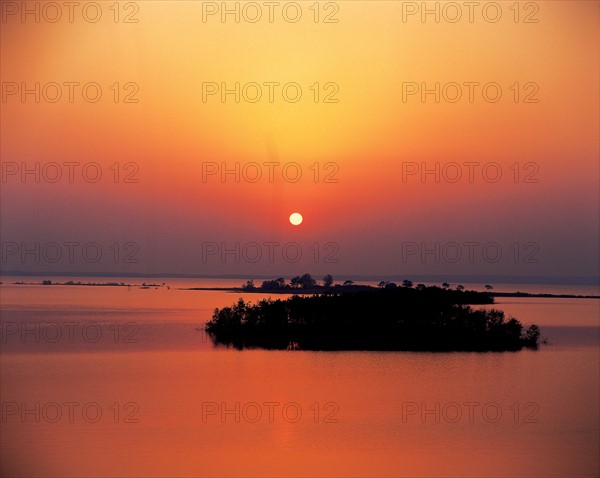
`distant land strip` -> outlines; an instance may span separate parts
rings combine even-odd
[[[351,288],[344,288],[344,290],[330,289],[328,292],[325,288],[311,289],[287,289],[279,290],[275,289],[269,290],[265,290],[258,288],[251,290],[247,290],[243,288],[211,287],[180,288],[177,290],[195,290],[216,291],[233,292],[237,293],[284,294],[310,295],[328,293],[342,293],[357,292],[362,290],[375,289],[375,287],[367,286],[355,286]],[[516,291],[518,292],[492,292],[486,293],[491,297],[496,297],[519,298],[523,297],[534,298],[554,298],[577,299],[600,299],[600,296],[596,295],[553,294],[547,293],[531,293]]]
[[[283,294],[306,295],[348,293],[357,292],[367,290],[377,290],[377,287],[366,285],[356,285],[348,286],[339,285],[327,288],[321,286],[308,289],[263,289],[259,287],[248,289],[241,287],[208,287],[174,288],[176,290],[205,291],[219,291],[235,293],[264,294]],[[13,285],[78,286],[99,287],[128,287],[151,288],[170,288],[166,283],[151,283],[133,284],[121,282],[77,282],[73,281],[61,282],[54,282],[46,280],[39,282],[27,282],[21,281],[9,283]],[[515,292],[486,292],[487,296],[494,297],[519,298],[553,298],[576,299],[600,299],[599,295],[556,294],[546,293],[530,293],[517,291]]]
[[[377,281],[381,280],[400,281],[406,276],[410,276],[413,281],[422,281],[436,283],[440,283],[444,281],[455,283],[509,284],[562,285],[581,285],[598,286],[600,282],[600,277],[596,276],[521,276],[505,275],[449,274],[445,275],[433,274],[415,274],[407,272],[401,276],[394,274],[383,275],[361,274],[342,274],[336,273],[337,276],[356,281]],[[98,278],[105,277],[155,279],[163,278],[182,279],[270,279],[273,274],[263,274],[259,275],[243,273],[239,274],[210,274],[134,272],[120,271],[39,271],[5,270],[0,270],[0,281],[12,276],[41,277],[75,277]]]

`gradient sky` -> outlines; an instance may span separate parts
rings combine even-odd
[[[5,176],[1,184],[1,239],[5,245],[2,270],[270,275],[303,273],[345,275],[476,274],[526,276],[599,276],[599,3],[590,1],[519,2],[519,22],[515,22],[514,2],[500,2],[503,16],[493,24],[476,8],[472,23],[462,1],[463,17],[455,23],[418,14],[402,18],[412,2],[321,2],[319,22],[315,23],[313,2],[299,2],[303,17],[296,23],[286,21],[277,7],[272,24],[262,1],[263,17],[256,23],[215,15],[203,19],[203,2],[121,1],[119,23],[105,2],[99,22],[87,23],[78,9],[69,23],[67,6],[57,23],[46,22],[56,12],[40,10],[40,22],[11,12],[13,2],[2,2],[1,45],[1,153],[4,171],[51,162],[99,163],[103,174],[98,183],[85,182],[77,165],[73,183],[63,166],[63,179],[55,183],[18,173]],[[222,101],[219,94],[203,98],[203,83],[224,83],[231,87],[236,83],[297,82],[303,90],[298,103],[285,102],[279,87],[271,104],[265,86],[259,103]],[[64,247],[57,263],[6,249],[55,242],[99,243],[104,256],[96,263],[83,259],[79,249],[71,262]],[[432,87],[437,82],[462,84],[463,98],[455,103],[417,94],[402,98],[407,82]],[[203,178],[208,163],[244,166],[253,162],[262,165],[263,178],[256,183],[215,175]],[[37,82],[62,84],[62,99],[55,103],[8,93],[13,85],[32,87]],[[99,83],[103,97],[96,103],[85,102],[79,86],[71,103],[64,82]],[[496,103],[485,101],[479,85],[471,103],[464,82],[497,83],[503,95]],[[201,254],[207,243],[240,245],[240,257]],[[272,263],[262,245],[262,259],[252,263],[256,250],[245,244],[278,243]],[[298,163],[303,177],[295,184],[281,176],[283,164]],[[282,245],[293,242],[301,246],[302,257],[296,264],[282,255]],[[497,183],[485,179],[481,169],[492,162],[498,164],[503,175]],[[448,174],[403,176],[411,167],[436,167]],[[135,242],[135,263],[123,263],[124,243]],[[296,228],[287,219],[294,210],[304,214],[304,223]],[[454,183],[447,180],[456,173],[447,163],[461,164],[462,179]],[[263,162],[279,162],[272,182]],[[123,103],[124,95],[132,91],[137,84],[136,103]],[[123,183],[124,175],[135,167],[137,183]],[[337,84],[336,104],[321,101],[334,88]],[[441,251],[421,257],[422,246],[433,250],[437,242]],[[320,83],[319,103],[315,103],[311,86]],[[112,164],[120,165],[119,183],[114,183]],[[471,183],[465,162],[476,163]],[[459,243],[462,257],[454,263],[456,248],[448,243]],[[119,83],[119,103],[110,86]],[[471,261],[466,243],[476,243]],[[122,23],[128,12],[138,23]],[[330,12],[337,23],[322,22]],[[493,243],[485,257],[481,245]],[[503,257],[492,262],[499,245]],[[314,179],[315,162],[320,172],[318,183]],[[114,242],[121,251],[115,264]],[[532,91],[535,103],[523,102]],[[334,184],[322,181],[333,172]]]

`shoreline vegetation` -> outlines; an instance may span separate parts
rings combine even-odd
[[[12,285],[33,285],[56,286],[80,286],[103,287],[138,287],[142,289],[159,288],[165,288],[170,289],[170,287],[164,283],[158,284],[152,283],[132,284],[121,282],[85,282],[77,281],[55,282],[48,280],[44,280],[40,282],[28,282],[20,281],[12,283]]]
[[[215,345],[231,346],[238,349],[255,348],[286,350],[300,350],[433,351],[516,351],[525,348],[537,349],[541,340],[540,329],[535,323],[526,328],[515,318],[506,319],[503,311],[475,309],[471,305],[487,305],[495,303],[491,293],[492,286],[486,286],[487,292],[468,291],[460,284],[454,290],[445,282],[442,287],[417,284],[414,288],[411,280],[405,280],[400,287],[396,283],[381,281],[378,286],[356,285],[351,280],[335,286],[330,275],[324,276],[322,287],[309,274],[293,277],[289,284],[282,278],[263,282],[260,287],[255,287],[253,281],[249,281],[237,292],[292,293],[287,299],[262,299],[255,304],[247,303],[241,298],[231,306],[215,310],[205,329]]]
[[[178,290],[203,291],[219,291],[235,293],[254,293],[258,294],[262,293],[279,294],[308,295],[330,293],[323,289],[295,290],[291,289],[277,290],[265,290],[257,288],[250,291],[243,288],[219,287],[195,287],[193,288],[181,288]],[[515,292],[477,292],[493,297],[520,298],[555,298],[578,299],[600,299],[600,296],[592,295],[559,294],[541,293],[529,293],[517,291]],[[361,290],[376,290],[376,287],[368,286],[359,286],[353,289],[341,286],[333,291],[341,293]]]
[[[353,284],[353,281],[347,281],[343,284],[333,284],[328,288],[322,285],[316,285],[310,288],[298,288],[286,283],[284,288],[277,288],[258,286],[253,285],[251,280],[240,287],[203,287],[177,288],[177,290],[206,291],[219,291],[235,293],[278,294],[287,294],[310,295],[335,292],[337,293],[354,292],[361,290],[372,290],[377,288],[373,286]],[[170,289],[171,287],[164,282],[160,283],[148,283],[136,284],[110,281],[106,282],[89,282],[73,281],[59,282],[48,280],[43,280],[39,282],[29,282],[21,281],[6,283],[12,285],[37,285],[70,286],[113,287],[137,287],[146,289],[155,288],[163,288]],[[491,285],[485,287],[490,289],[485,293],[491,297],[522,298],[556,298],[579,299],[600,299],[598,295],[560,294],[544,293],[530,293],[518,291],[512,292],[491,292]],[[391,282],[384,282],[388,284],[395,284]],[[5,282],[0,281],[0,286]],[[280,278],[275,281],[284,280]]]
[[[294,276],[288,284],[283,277],[262,282],[261,286],[256,286],[253,280],[249,280],[240,287],[203,287],[181,288],[181,290],[204,290],[221,291],[237,293],[250,293],[291,294],[306,295],[354,292],[384,288],[391,289],[399,287],[396,283],[388,281],[380,281],[377,287],[366,285],[355,284],[353,280],[347,280],[340,284],[333,284],[333,277],[329,274],[323,278],[323,284],[319,285],[308,273],[301,276]],[[589,299],[600,299],[600,296],[590,295],[562,294],[515,292],[492,292],[493,287],[487,283],[484,287],[487,292],[481,292],[491,297],[520,297],[543,298],[566,298]],[[413,281],[405,280],[401,283],[402,287],[413,287]],[[445,282],[441,284],[443,289],[450,289],[450,284]],[[425,284],[416,284],[417,289],[425,288]],[[457,284],[456,290],[464,290],[464,286]]]

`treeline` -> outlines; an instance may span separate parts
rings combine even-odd
[[[262,281],[261,287],[256,287],[253,280],[246,281],[246,284],[242,285],[242,289],[246,291],[259,290],[264,290],[268,291],[273,290],[277,291],[297,289],[330,288],[333,284],[333,277],[328,274],[323,279],[323,286],[319,286],[311,274],[306,273],[301,276],[293,276],[288,284],[282,276],[276,279]]]
[[[539,328],[534,325],[526,329],[514,318],[506,319],[502,310],[476,310],[465,304],[489,304],[494,301],[487,293],[430,287],[414,288],[405,287],[389,288],[381,287],[350,293],[317,294],[309,297],[294,296],[284,300],[264,299],[253,305],[240,300],[230,307],[215,310],[211,321],[206,324],[206,329],[215,343],[240,348],[292,349],[313,350],[395,350],[428,351],[498,351],[519,350],[524,347],[537,348],[540,336]]]
[[[357,285],[351,280],[346,280],[340,284],[335,284],[333,276],[330,274],[325,275],[322,280],[322,285],[308,273],[302,275],[292,277],[288,283],[283,277],[263,281],[261,285],[257,287],[252,279],[241,285],[241,290],[246,291],[277,291],[300,290],[311,290],[327,292],[332,290],[339,291],[354,291],[372,289],[372,286],[362,285]],[[398,287],[408,288],[412,288],[414,284],[412,280],[404,279],[400,286],[394,282],[388,281],[380,281],[377,288],[394,289]],[[426,288],[425,284],[420,283],[415,286],[418,290]],[[458,284],[455,289],[459,291],[464,291],[464,285]],[[445,289],[450,289],[450,284],[444,282],[441,286]],[[493,289],[489,284],[484,287],[489,291]]]

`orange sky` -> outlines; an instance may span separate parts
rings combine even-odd
[[[451,24],[446,2],[440,2],[440,23],[430,14],[423,22],[419,13],[402,19],[412,2],[321,2],[317,24],[311,2],[299,2],[303,18],[290,24],[276,8],[272,24],[262,1],[263,18],[255,23],[218,14],[202,18],[206,2],[141,1],[131,5],[121,1],[118,24],[109,3],[102,3],[102,18],[90,24],[78,9],[69,23],[67,6],[57,23],[46,21],[56,13],[41,2],[39,24],[32,13],[22,18],[21,2],[3,2],[1,33],[1,151],[3,164],[96,162],[102,166],[103,178],[93,185],[76,173],[74,182],[21,181],[19,174],[6,176],[1,184],[2,242],[97,241],[105,246],[130,240],[140,245],[138,264],[26,261],[16,255],[4,260],[2,270],[111,270],[135,272],[289,274],[305,272],[347,274],[504,274],[528,276],[589,276],[598,274],[599,36],[597,2],[538,2],[539,12],[521,1],[518,23],[512,2],[500,2],[503,16],[493,24],[476,9],[471,24],[464,1],[461,20]],[[202,261],[202,243],[293,242],[301,244],[304,258],[297,265],[286,261]],[[502,246],[502,261],[402,261],[402,246],[407,243],[496,242]],[[418,173],[403,177],[407,167],[477,163],[472,183],[462,165],[463,179],[455,183]],[[208,163],[243,168],[251,162],[262,166],[263,179],[255,183],[216,175],[202,179]],[[462,99],[455,103],[418,94],[402,98],[408,83],[433,87],[434,83],[462,85]],[[78,85],[70,103],[66,83],[98,83],[103,97],[96,103],[86,102]],[[536,264],[509,259],[513,243],[539,245]],[[274,87],[273,103],[268,100],[268,82],[299,84],[303,96],[295,104],[284,99],[281,87]],[[469,102],[467,82],[499,85],[503,96],[495,103],[486,101],[479,86]],[[337,243],[336,264],[313,260],[311,244]],[[229,94],[222,103],[220,93],[203,98],[207,83],[232,86],[241,84],[239,104]],[[121,182],[128,162],[136,163],[138,183],[115,183],[111,165],[118,162]],[[499,165],[503,178],[492,184],[480,172],[489,162]],[[281,175],[282,167],[289,163],[303,174],[295,184]],[[241,91],[254,95],[250,82],[262,85],[262,99],[255,103],[245,101]],[[30,94],[22,102],[22,85],[32,88],[40,82],[40,103]],[[286,220],[292,211],[302,212],[305,222],[294,229]],[[52,82],[62,85],[62,99],[53,104],[44,99],[53,95]],[[279,162],[272,182],[264,162]],[[126,94],[134,92],[135,103],[123,103]],[[527,94],[533,92],[536,103],[524,103]],[[138,23],[122,23],[129,12]],[[528,172],[537,183],[522,183]],[[329,172],[337,183],[322,182]],[[323,23],[327,13],[338,23]],[[328,92],[337,102],[323,103]],[[117,81],[120,101],[113,101]],[[315,82],[320,93],[315,103]],[[513,180],[517,163],[519,180]]]

